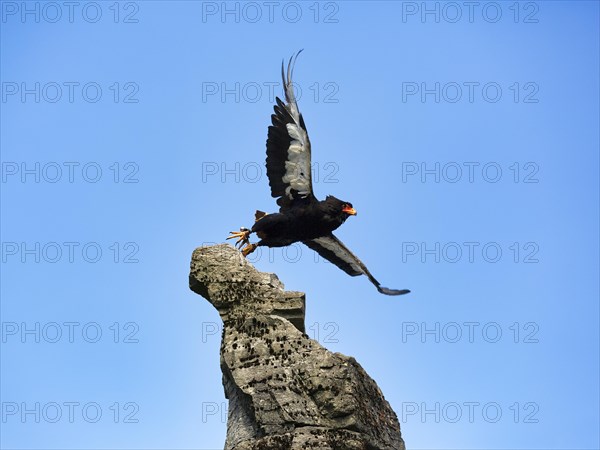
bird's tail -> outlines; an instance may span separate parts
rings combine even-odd
[[[255,222],[259,221],[261,219],[267,215],[267,213],[259,210],[256,210],[255,215]]]

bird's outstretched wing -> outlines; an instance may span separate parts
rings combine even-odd
[[[332,234],[307,241],[302,241],[305,245],[314,250],[321,256],[337,266],[351,276],[366,275],[375,286],[380,293],[388,295],[401,295],[409,293],[409,290],[398,290],[382,287],[379,282],[375,279],[362,262],[337,238]]]
[[[305,124],[296,101],[292,83],[292,75],[295,62],[302,49],[296,55],[290,58],[287,68],[287,77],[282,63],[282,77],[286,102],[281,101],[277,96],[274,108],[275,114],[271,115],[272,125],[268,129],[266,168],[272,197],[278,198],[277,202],[281,209],[287,208],[297,199],[310,199],[314,198],[312,190],[311,163],[311,147]]]

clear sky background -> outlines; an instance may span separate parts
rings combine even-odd
[[[412,294],[396,298],[379,295],[365,277],[351,278],[304,247],[257,252],[251,259],[259,270],[277,273],[288,289],[307,292],[307,332],[331,350],[354,356],[374,379],[398,415],[408,449],[595,449],[599,448],[598,329],[599,8],[597,2],[428,2],[229,2],[163,1],[78,3],[2,2],[1,28],[2,270],[1,447],[12,449],[217,449],[225,444],[226,408],[219,365],[220,319],[214,308],[187,288],[191,251],[204,243],[222,243],[230,230],[252,224],[254,210],[275,211],[264,169],[266,135],[275,94],[280,95],[280,61],[303,47],[295,72],[302,110],[313,143],[314,189],[320,199],[330,193],[353,203],[358,212],[336,232],[386,287],[412,289]]]

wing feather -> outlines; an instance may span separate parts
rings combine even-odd
[[[388,295],[401,295],[411,292],[408,290],[398,290],[382,287],[369,271],[362,261],[355,255],[336,237],[332,234],[307,241],[302,241],[305,245],[314,250],[321,256],[337,266],[351,276],[366,275],[371,282],[375,285],[379,292]]]
[[[274,107],[274,113],[271,117],[272,124],[268,129],[266,167],[272,196],[278,199],[277,203],[284,209],[290,206],[295,199],[313,197],[311,166],[311,149],[310,142],[303,118],[299,111],[292,83],[293,69],[300,50],[297,54],[291,57],[288,64],[286,73],[282,62],[282,77],[286,103],[277,97]]]

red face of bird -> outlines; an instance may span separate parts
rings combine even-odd
[[[353,207],[351,203],[344,203],[342,206],[342,212],[347,214],[350,215],[357,215],[357,212]]]

